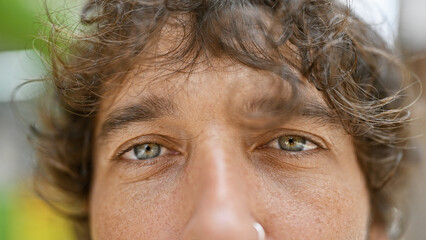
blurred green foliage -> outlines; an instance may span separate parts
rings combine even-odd
[[[34,51],[20,51],[2,54],[5,58],[0,71],[3,76],[0,80],[0,88],[7,91],[0,91],[0,96],[3,94],[7,100],[10,93],[7,89],[13,89],[24,79],[20,78],[27,75],[19,73],[15,75],[16,71],[28,72],[34,67],[30,64],[39,63],[36,59],[39,53],[47,53],[45,40],[52,28],[46,15],[47,9],[54,22],[61,26],[69,27],[72,31],[78,22],[80,6],[83,0],[0,0],[0,52],[7,51],[34,49],[37,54],[30,55]],[[70,223],[50,209],[43,201],[33,194],[33,190],[21,187],[17,181],[16,186],[14,184],[0,187],[0,240],[20,240],[24,239],[39,240],[73,240],[73,232]],[[34,61],[26,62],[22,60],[27,58],[22,57],[21,53],[28,55],[28,59]],[[42,69],[42,64],[34,66]],[[4,73],[4,69],[9,70]],[[35,76],[39,78],[39,73]]]
[[[32,48],[32,41],[41,28],[41,21],[37,20],[44,11],[43,0],[0,0],[0,51],[9,50],[25,49]]]
[[[30,49],[34,48],[40,50],[44,49],[44,44],[42,40],[33,41],[41,36],[48,36],[50,29],[50,24],[47,20],[46,11],[46,6],[51,16],[56,24],[72,26],[77,22],[79,15],[78,13],[82,2],[82,0],[0,0],[0,51]]]

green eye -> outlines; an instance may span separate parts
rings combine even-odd
[[[284,135],[286,136],[282,136],[277,139],[278,145],[279,148],[286,151],[303,151],[312,150],[318,147],[316,145],[305,138],[300,136]]]
[[[173,155],[178,153],[173,151],[172,151],[160,144],[152,142],[146,142],[144,143],[136,144],[126,150],[124,153],[120,154],[120,158],[125,160],[140,161],[153,159],[165,155],[173,154]]]
[[[159,144],[153,143],[147,143],[145,144],[141,144],[134,147],[133,147],[131,151],[132,151],[134,155],[137,160],[143,160],[157,157],[158,156],[161,154],[161,147]]]

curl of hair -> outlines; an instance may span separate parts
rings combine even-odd
[[[194,67],[197,63],[210,58],[226,58],[255,69],[273,72],[296,87],[301,77],[305,78],[319,90],[348,133],[352,135],[359,162],[366,178],[371,199],[373,221],[386,227],[390,226],[393,220],[390,214],[398,194],[395,187],[400,181],[388,181],[392,175],[396,179],[407,178],[406,170],[412,157],[406,153],[409,140],[407,129],[410,118],[403,82],[405,76],[403,67],[383,40],[371,28],[352,13],[349,7],[332,0],[113,0],[90,0],[82,10],[81,23],[85,27],[80,31],[69,31],[52,23],[50,39],[50,61],[51,71],[44,81],[54,90],[52,96],[55,107],[40,108],[43,122],[41,128],[33,128],[33,136],[39,159],[39,172],[37,179],[40,193],[54,206],[67,206],[61,209],[76,223],[79,239],[89,239],[89,231],[87,203],[90,192],[92,168],[92,149],[94,122],[100,103],[108,91],[120,87],[129,71],[140,65],[148,68],[153,65],[167,68],[171,63],[182,62],[177,72],[183,72]],[[168,25],[182,30],[178,42],[165,53],[153,54],[150,50],[155,47]],[[50,200],[46,188],[62,194],[63,199]],[[65,45],[60,42],[60,36],[70,39],[70,43]]]

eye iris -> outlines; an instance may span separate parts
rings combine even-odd
[[[302,151],[304,148],[306,143],[306,139],[302,137],[294,136],[283,136],[278,139],[279,145],[280,148],[287,151]]]
[[[159,156],[161,150],[159,145],[154,143],[145,143],[147,144],[142,144],[135,147],[134,148],[133,150],[136,157],[136,158],[140,160],[152,158]]]

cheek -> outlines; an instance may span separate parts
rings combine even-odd
[[[334,175],[317,175],[306,177],[300,177],[289,179],[285,186],[266,182],[264,186],[273,186],[263,193],[269,200],[265,202],[265,208],[263,211],[269,213],[266,218],[267,225],[271,226],[272,239],[334,239],[338,240],[351,239],[366,239],[370,209],[369,208],[368,194],[362,176],[352,175],[352,180]]]
[[[249,188],[247,194],[253,202],[251,210],[266,229],[268,239],[312,239],[343,240],[366,239],[369,213],[369,206],[368,195],[363,177],[354,158],[338,161],[340,164],[326,164],[319,170],[294,171],[276,172],[276,168],[262,171],[257,168],[258,177],[247,181],[259,186]],[[180,167],[167,170],[167,177],[161,177],[140,181],[136,178],[124,178],[119,170],[102,172],[100,167],[95,175],[90,202],[90,211],[92,236],[94,240],[103,239],[179,239],[186,224],[192,215],[191,209],[196,205],[188,191],[190,187],[185,179],[185,171]]]
[[[178,239],[179,229],[183,226],[179,226],[179,215],[174,208],[179,204],[176,200],[176,191],[177,182],[167,182],[157,180],[132,183],[120,183],[113,174],[110,179],[106,178],[101,181],[95,181],[92,191],[90,202],[90,221],[93,240],[94,239]]]

